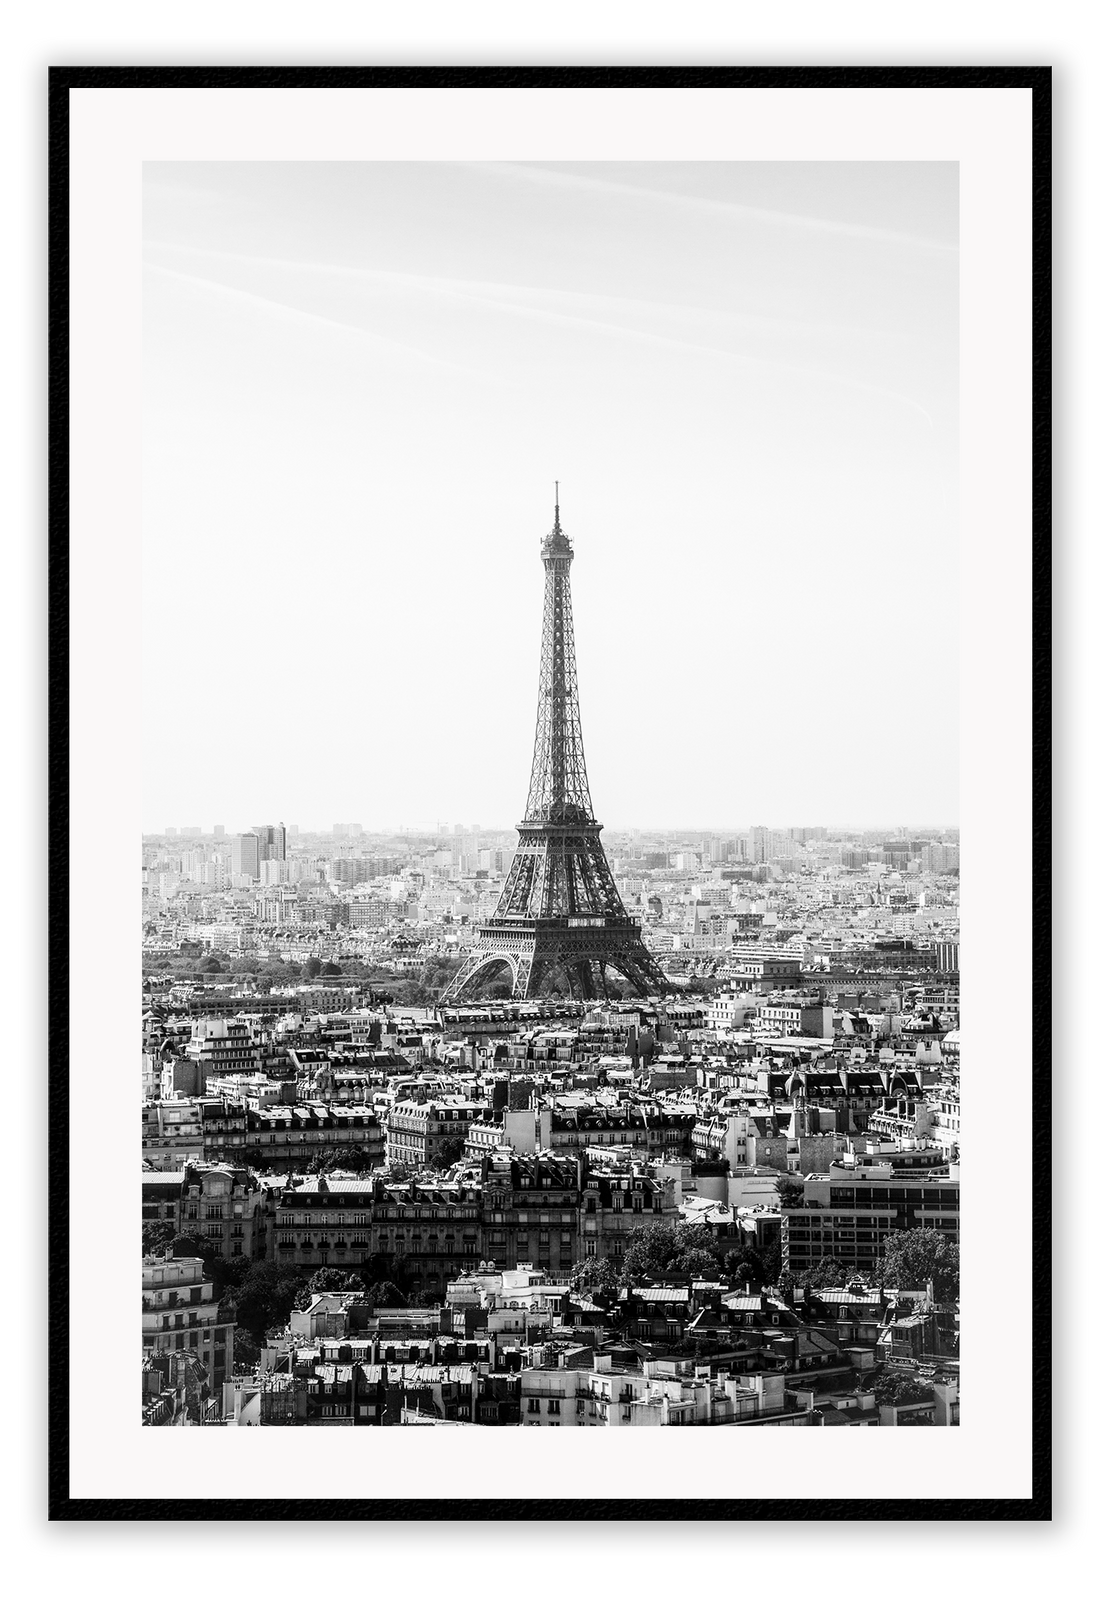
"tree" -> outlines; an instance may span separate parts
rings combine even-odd
[[[373,1158],[362,1146],[353,1145],[345,1148],[332,1148],[315,1152],[310,1158],[307,1168],[308,1174],[322,1174],[334,1171],[353,1171],[367,1174],[373,1167],[375,1162]]]
[[[431,1162],[433,1166],[439,1169],[446,1169],[462,1158],[465,1151],[465,1139],[459,1135],[446,1135],[435,1147]]]
[[[320,958],[312,956],[305,960],[301,970],[302,978],[308,981],[314,980],[322,971],[322,963]]]
[[[925,1398],[924,1386],[914,1378],[904,1373],[883,1368],[872,1382],[870,1386],[875,1395],[876,1403],[891,1405],[903,1404]]]
[[[777,1189],[781,1204],[783,1208],[801,1205],[803,1201],[803,1187],[788,1180],[780,1182]]]
[[[845,1266],[830,1258],[825,1258],[812,1267],[804,1269],[795,1275],[795,1282],[798,1287],[827,1288],[846,1287],[853,1280],[862,1280],[860,1274],[856,1269]]]
[[[652,1272],[666,1271],[680,1273],[692,1277],[700,1276],[718,1267],[717,1239],[713,1229],[704,1225],[690,1225],[677,1221],[667,1226],[659,1224],[633,1233],[627,1245],[622,1268],[624,1278],[635,1281]]]
[[[199,971],[205,974],[218,973],[224,972],[224,965],[217,957],[211,956],[202,959],[198,966]]]
[[[203,1262],[205,1279],[213,1283],[215,1298],[220,1298],[231,1289],[238,1289],[254,1263],[246,1256],[225,1258],[220,1244],[208,1238],[187,1233],[185,1237],[187,1244],[193,1247]]]
[[[361,1292],[365,1289],[362,1277],[355,1272],[334,1268],[322,1267],[298,1288],[295,1297],[294,1309],[304,1309],[315,1294],[329,1292]]]
[[[761,1284],[775,1281],[781,1268],[781,1247],[777,1240],[761,1251],[752,1244],[737,1245],[727,1253],[725,1263],[734,1284],[741,1287],[746,1281]]]
[[[323,977],[336,977],[342,975],[342,969],[338,964],[330,960],[325,962],[322,967],[320,972]]]
[[[911,1290],[924,1288],[930,1279],[933,1284],[933,1294],[935,1302],[951,1305],[957,1301],[959,1293],[959,1251],[957,1245],[938,1232],[922,1229],[892,1234],[884,1240],[882,1254],[875,1268],[875,1280],[889,1287]]]
[[[403,1306],[407,1303],[405,1295],[389,1280],[380,1280],[371,1286],[366,1292],[364,1297],[374,1308]]]
[[[620,1284],[619,1274],[614,1263],[609,1258],[593,1256],[587,1258],[572,1269],[570,1276],[570,1291],[588,1297],[606,1308],[617,1298]]]
[[[143,1256],[148,1257],[164,1258],[169,1254],[174,1240],[177,1235],[174,1222],[161,1220],[144,1222],[142,1228],[142,1242]]]
[[[236,1306],[238,1338],[242,1335],[255,1346],[261,1345],[269,1332],[286,1326],[300,1286],[300,1278],[295,1268],[270,1261],[260,1261],[248,1264],[238,1283],[228,1283],[223,1296]]]
[[[773,1239],[755,1252],[760,1265],[763,1282],[771,1285],[778,1283],[783,1273],[782,1245],[779,1239]]]
[[[438,994],[418,980],[405,980],[396,986],[393,993],[395,1001],[400,1005],[409,1006],[425,1006],[433,1002]]]

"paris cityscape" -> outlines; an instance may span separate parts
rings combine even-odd
[[[582,732],[570,575],[574,552],[555,489],[554,522],[541,543],[543,600],[534,755],[519,824],[378,828],[369,822],[178,825],[144,836],[142,864],[142,1034],[143,1421],[147,1426],[896,1427],[958,1425],[960,1116],[959,835],[949,823],[603,827],[591,796]]]
[[[952,1427],[959,1421],[958,167],[950,162],[166,162],[143,167],[142,1199],[144,1424],[151,1426]]]

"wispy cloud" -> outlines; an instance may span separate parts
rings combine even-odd
[[[919,251],[946,259],[958,259],[957,244],[851,222],[764,208],[676,192],[664,191],[601,177],[583,175],[537,164],[499,162],[461,164],[482,174],[527,182],[532,185],[615,197],[728,220],[773,225],[777,227]]]
[[[369,327],[316,312],[296,304],[273,298],[215,279],[155,263],[147,258],[145,264],[147,269],[166,278],[189,284],[250,307],[264,314],[302,324],[327,328],[357,337],[372,346],[389,352],[405,361],[412,357],[426,365],[457,374],[479,378],[477,371],[408,343],[383,335]]]
[[[825,365],[808,364],[771,354],[764,355],[727,344],[740,332],[839,336],[845,332],[835,326],[807,323],[798,326],[751,316],[739,316],[686,306],[487,282],[473,282],[394,271],[289,260],[197,248],[181,248],[165,242],[149,242],[149,251],[189,253],[247,268],[291,272],[379,288],[406,290],[517,318],[695,356],[708,362],[732,362],[771,373],[798,376],[820,383],[842,386],[911,409],[932,426],[930,412],[913,397]],[[313,312],[294,303],[268,297],[210,278],[150,263],[163,272],[235,295],[264,307],[358,333],[401,352],[408,352],[457,372],[472,375],[477,371],[430,354],[418,347],[381,336],[368,327]],[[697,340],[656,330],[630,320],[629,313],[680,317],[706,325]],[[600,311],[621,317],[596,317]]]

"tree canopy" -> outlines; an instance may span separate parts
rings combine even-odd
[[[855,1268],[846,1266],[831,1258],[826,1258],[809,1268],[802,1269],[795,1276],[795,1282],[798,1287],[808,1286],[816,1289],[846,1287],[852,1280],[862,1280],[861,1275]]]
[[[295,1268],[271,1261],[258,1261],[246,1265],[237,1282],[227,1282],[223,1297],[236,1306],[238,1339],[243,1333],[257,1347],[262,1344],[268,1332],[286,1326],[302,1282]]]
[[[678,1220],[666,1226],[659,1224],[632,1232],[623,1258],[622,1277],[635,1282],[649,1274],[657,1272],[675,1272],[690,1276],[701,1276],[719,1266],[716,1235],[709,1226],[689,1225]]]
[[[355,1272],[335,1268],[323,1267],[311,1274],[308,1280],[299,1287],[295,1296],[294,1309],[304,1309],[314,1295],[327,1292],[363,1292],[365,1287],[362,1277]]]
[[[925,1399],[927,1392],[925,1386],[913,1377],[904,1373],[883,1368],[873,1381],[871,1387],[879,1404],[897,1405]]]
[[[142,1229],[142,1242],[143,1256],[162,1258],[168,1254],[177,1235],[174,1221],[159,1220],[143,1222]]]
[[[570,1273],[570,1288],[572,1292],[589,1297],[600,1305],[607,1306],[617,1297],[620,1279],[616,1264],[607,1257],[592,1256],[577,1264]]]
[[[918,1229],[892,1234],[884,1240],[882,1254],[876,1266],[876,1280],[890,1287],[912,1290],[923,1288],[932,1280],[934,1302],[950,1305],[957,1301],[959,1294],[959,1246],[934,1230]]]
[[[430,1164],[439,1169],[446,1169],[462,1158],[465,1151],[465,1139],[460,1135],[445,1135],[435,1147]]]
[[[352,1145],[347,1147],[319,1150],[311,1155],[306,1168],[307,1174],[321,1174],[338,1171],[352,1171],[365,1175],[375,1168],[377,1161],[362,1145]]]
[[[406,1296],[390,1281],[384,1279],[374,1283],[365,1293],[365,1297],[374,1307],[399,1307],[406,1304]]]

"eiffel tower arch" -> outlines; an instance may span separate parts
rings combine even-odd
[[[591,803],[581,730],[570,585],[573,546],[561,527],[556,497],[554,527],[540,547],[545,576],[539,690],[533,759],[527,802],[516,849],[493,918],[479,928],[476,947],[442,995],[441,1002],[460,1002],[502,965],[510,969],[512,997],[536,998],[553,979],[563,979],[572,997],[593,999],[607,994],[606,972],[613,968],[641,995],[670,993],[672,988],[642,939],[641,925],[628,915],[611,874]]]

